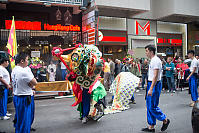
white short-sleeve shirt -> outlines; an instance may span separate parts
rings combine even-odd
[[[159,69],[157,81],[160,81],[161,80],[162,70],[162,63],[160,59],[158,58],[160,57],[154,56],[151,60],[149,66],[148,77],[148,81],[152,81],[154,77],[154,71],[155,69]]]
[[[198,68],[199,66],[198,61],[195,57],[191,62],[190,68],[189,68],[192,73],[193,70],[195,66],[196,68],[195,74],[196,73],[198,73]]]
[[[33,95],[33,93],[32,88],[28,86],[29,83],[34,77],[30,69],[30,68],[27,67],[25,68],[18,66],[16,66],[13,70],[11,75],[12,79],[13,91],[14,95],[19,95],[17,96],[24,95]]]
[[[48,71],[50,74],[51,71],[51,67],[53,69],[56,74],[56,65],[54,64],[50,64],[48,67]]]
[[[62,61],[61,64],[61,69],[66,69],[66,67]]]
[[[0,66],[0,77],[4,80],[6,80],[4,81],[8,84],[10,84],[10,75],[6,68],[2,66]],[[0,85],[4,85],[1,81],[0,84]]]

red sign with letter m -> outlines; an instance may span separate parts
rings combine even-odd
[[[150,35],[150,23],[148,20],[147,22],[143,27],[137,20],[136,22],[136,35],[139,35],[139,29],[141,29],[144,33],[145,31],[147,35]]]

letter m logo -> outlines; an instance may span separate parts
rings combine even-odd
[[[147,35],[150,35],[150,23],[148,20],[147,22],[144,26],[143,28],[142,26],[137,20],[136,22],[136,35],[139,35],[139,29],[140,29],[144,32],[146,32]],[[140,28],[139,28],[139,27],[140,27]]]

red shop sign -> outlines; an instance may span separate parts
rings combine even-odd
[[[33,22],[29,21],[15,21],[15,29],[26,30],[41,30],[41,22],[36,22],[38,21]],[[10,29],[11,28],[12,20],[5,20],[5,29]]]
[[[146,21],[148,22],[143,26],[137,21],[136,22],[136,35],[139,35],[139,29],[138,31],[139,27],[144,33],[145,31],[147,35],[150,35],[150,21]]]
[[[42,30],[42,26],[41,22],[36,22],[38,21],[33,22],[29,21],[15,21],[15,29],[22,30],[40,30],[40,31]],[[61,24],[54,25],[44,24],[43,27],[44,30],[60,31],[81,31],[81,28],[77,25],[73,26],[73,25],[66,26],[62,26]],[[5,20],[5,29],[9,29],[11,28],[12,20]]]

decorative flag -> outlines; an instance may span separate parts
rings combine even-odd
[[[15,24],[14,17],[13,15],[12,24],[10,30],[10,31],[7,44],[8,51],[8,55],[9,54],[12,56],[10,60],[11,64],[11,68],[13,69],[15,65],[15,62],[14,57],[17,53],[17,42],[16,37]]]

